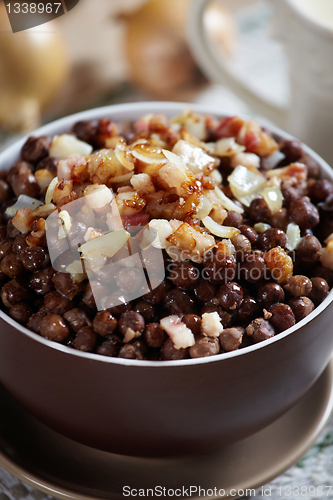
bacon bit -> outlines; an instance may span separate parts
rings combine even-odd
[[[244,120],[237,116],[232,116],[221,120],[214,132],[215,135],[218,139],[223,138],[232,137],[236,137],[244,124]]]
[[[45,218],[41,218],[39,219],[33,223],[31,233],[27,236],[26,241],[29,247],[37,246],[41,246],[43,243],[45,239]]]
[[[177,257],[181,260],[191,259],[196,262],[202,262],[205,253],[210,249],[215,246],[215,238],[211,235],[205,234],[200,231],[196,230],[196,228],[191,226],[187,223],[182,223],[178,221],[171,220],[170,223],[173,227],[174,231],[171,235],[166,238],[166,241],[180,251],[182,253]],[[170,257],[174,249],[168,247],[166,250]],[[174,228],[174,224],[176,221],[179,225],[175,230]]]
[[[55,204],[59,204],[63,199],[69,197],[71,194],[73,187],[73,181],[71,180],[62,180],[56,185],[53,196],[53,201]]]
[[[107,119],[101,119],[99,123],[97,134],[97,145],[101,148],[105,146],[108,139],[118,135],[118,129],[117,125],[113,122]]]
[[[293,275],[293,262],[290,256],[287,255],[284,249],[279,246],[273,248],[263,255],[267,266],[270,270],[274,279],[280,284],[284,284],[287,280],[287,279]]]
[[[217,312],[214,312],[210,313],[204,313],[202,316],[202,321],[201,325],[202,333],[207,336],[212,337],[217,337],[221,334],[223,330],[223,326],[221,323],[221,319],[218,313]]]
[[[46,169],[40,169],[35,172],[35,177],[39,186],[40,190],[43,191],[47,188],[55,176],[55,173],[50,171]]]
[[[57,167],[57,176],[59,180],[70,180],[72,177],[72,173],[74,168],[82,167],[86,167],[87,163],[87,161],[86,157],[81,155],[81,156],[72,157],[65,159],[63,159],[59,160]]]
[[[152,181],[150,176],[149,175],[145,173],[140,173],[142,174],[137,174],[132,176],[130,180],[130,182],[133,187],[139,194],[139,195],[151,193],[155,192],[155,188]]]
[[[31,225],[33,221],[32,211],[30,208],[26,207],[17,211],[12,220],[12,222],[15,228],[19,230],[22,234],[26,234],[29,232]]]
[[[143,227],[149,223],[150,218],[149,214],[143,211],[140,212],[129,216],[125,216],[123,219],[123,224],[125,229],[127,230],[132,227]]]
[[[276,177],[282,180],[288,181],[291,179],[296,179],[298,183],[307,180],[308,171],[306,166],[302,163],[297,162],[285,167],[277,169],[273,169],[266,172],[268,178],[270,179]]]

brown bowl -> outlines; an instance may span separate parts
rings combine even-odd
[[[73,439],[96,448],[125,455],[154,456],[181,455],[204,452],[244,438],[260,430],[282,415],[300,399],[319,377],[329,361],[333,347],[332,322],[333,316],[332,291],[325,301],[297,325],[269,340],[235,352],[204,358],[165,362],[128,360],[83,353],[47,340],[21,326],[1,311],[0,348],[0,381],[27,410],[51,428]],[[163,112],[169,116],[173,116],[189,105],[174,103],[138,103],[112,106],[82,113],[57,121],[36,131],[36,135],[61,133],[69,130],[76,120],[109,117],[115,120],[134,120],[143,114]],[[24,140],[21,140],[0,155],[1,169],[8,169],[17,159]],[[323,178],[333,180],[333,172],[327,164],[306,146],[304,150],[320,164]],[[190,105],[196,111],[223,117],[222,113],[206,107]],[[290,139],[289,135],[277,129],[272,131],[283,139]]]

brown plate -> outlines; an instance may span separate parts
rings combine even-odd
[[[123,499],[123,487],[128,486],[132,488],[152,488],[159,486],[173,489],[194,486],[199,486],[204,489],[224,489],[227,495],[233,487],[237,490],[262,486],[289,468],[303,456],[319,436],[328,420],[333,406],[333,359],[325,371],[305,396],[290,410],[273,424],[249,438],[224,448],[217,453],[182,459],[148,459],[127,457],[99,451],[77,443],[52,431],[25,412],[2,387],[0,391],[0,465],[21,480],[46,493],[62,499],[90,500],[105,499]],[[132,424],[135,425],[135,413]],[[198,498],[194,495],[190,498]]]

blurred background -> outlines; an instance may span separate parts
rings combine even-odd
[[[81,0],[75,9],[54,21],[23,32],[12,34],[4,6],[0,3],[0,147],[2,148],[24,133],[28,133],[41,124],[66,115],[90,108],[114,103],[150,100],[171,100],[202,103],[223,108],[227,113],[248,112],[248,107],[223,85],[215,85],[206,79],[192,56],[187,39],[187,21],[191,0]],[[223,4],[216,2],[211,5],[205,14],[204,22],[212,42],[225,58],[232,58],[235,70],[262,92],[277,101],[286,99],[285,64],[283,52],[278,42],[269,39],[271,29],[268,20],[271,14],[267,2],[250,0],[226,0]],[[270,64],[258,65],[258,57],[268,60]],[[263,39],[267,39],[267,49],[263,50]]]

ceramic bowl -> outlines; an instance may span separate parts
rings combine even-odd
[[[47,340],[21,326],[0,310],[0,381],[25,408],[41,421],[53,429],[73,439],[96,448],[120,454],[139,456],[155,456],[186,455],[205,452],[244,438],[259,431],[279,417],[295,404],[311,387],[326,367],[333,349],[332,322],[333,318],[332,291],[325,301],[300,323],[267,341],[237,351],[208,358],[191,359],[180,361],[141,361],[107,357],[81,352]],[[147,113],[163,113],[172,117],[187,107],[219,117],[225,116],[216,109],[178,103],[138,103],[112,106],[88,111],[56,121],[36,131],[35,135],[49,134],[53,135],[69,131],[77,120],[107,117],[117,121],[134,120]],[[1,169],[7,169],[16,161],[25,138],[4,151],[0,157]],[[320,164],[323,178],[333,180],[333,172],[327,164],[311,150],[305,147],[306,151]],[[289,135],[277,129],[272,131],[283,139],[290,139]]]

